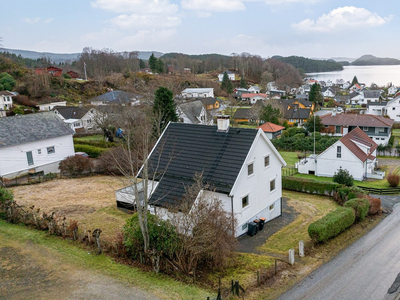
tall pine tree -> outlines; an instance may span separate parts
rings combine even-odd
[[[176,111],[176,107],[175,102],[173,98],[173,92],[168,89],[164,87],[159,87],[155,93],[155,97],[153,109],[153,113],[155,117],[156,122],[155,126],[157,137],[161,134],[170,121],[173,122],[178,122],[178,117]]]
[[[352,85],[357,84],[359,83],[357,78],[358,77],[354,76],[352,81]]]
[[[149,61],[149,66],[152,72],[155,73],[157,69],[157,59],[154,55],[154,53],[152,53],[152,55],[150,57],[148,63]]]
[[[240,88],[244,88],[247,89],[247,84],[244,78],[244,76],[241,76],[240,84]]]
[[[233,86],[226,71],[225,70],[223,77],[222,83],[221,84],[221,88],[229,94],[232,94],[233,90]]]

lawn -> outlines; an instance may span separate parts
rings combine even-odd
[[[392,135],[396,137],[399,137],[400,139],[400,129],[393,129],[392,131]]]
[[[298,157],[298,153],[296,152],[283,151],[279,151],[280,154],[285,161],[286,161],[288,167],[289,166],[293,166],[293,168],[298,161],[299,161]]]
[[[102,135],[93,135],[89,136],[81,137],[73,138],[78,141],[95,142],[100,142],[104,141],[104,136]]]

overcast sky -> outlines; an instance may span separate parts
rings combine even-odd
[[[400,12],[400,2],[396,0],[371,1],[359,0],[349,1],[335,0],[67,0],[0,0],[1,11],[5,12],[0,19],[0,37],[5,48],[63,53],[81,52],[84,47],[92,47],[96,49],[108,48],[118,51],[142,51],[177,52],[191,54],[214,53],[226,54],[246,52],[259,55],[266,58],[275,55],[296,55],[321,58],[340,57],[357,58],[364,54],[372,54],[376,56],[400,58],[399,17],[395,14]]]

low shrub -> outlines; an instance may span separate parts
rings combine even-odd
[[[76,139],[74,139],[74,144],[87,145],[88,145],[101,148],[108,148],[117,147],[118,145],[118,144],[114,142],[98,141],[87,141]]]
[[[59,165],[59,168],[62,174],[66,176],[77,176],[86,174],[90,173],[93,166],[91,160],[80,155],[76,155],[74,156],[70,156],[61,161]]]
[[[368,214],[370,215],[374,215],[380,212],[381,206],[381,200],[379,198],[375,198],[368,195],[367,197],[366,195],[366,199],[368,199],[369,203],[369,209]]]
[[[338,184],[343,184],[347,186],[353,186],[354,179],[352,175],[350,175],[348,170],[342,169],[341,166],[337,173],[336,171],[333,177],[333,182],[340,183]]]
[[[124,147],[119,147],[107,149],[107,151],[102,152],[98,159],[98,163],[95,172],[106,174],[115,175],[126,175],[133,176],[141,168],[142,162],[138,159],[134,153],[127,151]]]
[[[399,184],[400,180],[400,176],[395,174],[390,174],[387,176],[387,180],[388,182],[390,187],[397,187]]]
[[[85,152],[92,158],[96,158],[103,152],[107,150],[106,148],[102,148],[89,145],[81,144],[75,144],[74,147],[75,148],[75,152]]]
[[[13,200],[13,194],[9,189],[3,188],[0,187],[0,203],[4,202],[8,200]]]
[[[349,200],[356,198],[365,198],[366,193],[361,189],[357,187],[353,186],[351,187],[342,187],[338,188],[336,193],[333,194],[334,200],[340,205],[342,205]]]
[[[282,177],[282,188],[288,190],[309,193],[313,194],[326,195],[332,196],[335,191],[342,186],[339,184],[330,182],[313,180],[294,177]]]
[[[340,207],[335,210],[329,213],[324,217],[314,222],[309,225],[308,230],[309,235],[313,241],[318,242],[324,242],[336,236],[349,227],[354,223],[355,219],[355,214],[353,209],[348,207]]]
[[[359,222],[363,220],[368,215],[369,207],[369,203],[368,199],[362,198],[358,198],[347,201],[344,205],[344,207],[350,207],[354,209],[355,214],[356,222]]]

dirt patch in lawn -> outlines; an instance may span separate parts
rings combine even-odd
[[[60,179],[39,184],[26,186],[21,186],[12,188],[16,200],[19,205],[23,205],[29,207],[33,205],[37,208],[46,213],[56,212],[61,217],[66,216],[68,220],[78,220],[81,230],[85,227],[89,230],[94,230],[96,227],[102,229],[102,236],[108,239],[112,238],[117,231],[121,229],[129,215],[117,209],[115,197],[115,190],[119,189],[125,186],[122,178],[109,176],[94,176],[90,177],[69,179]]]

